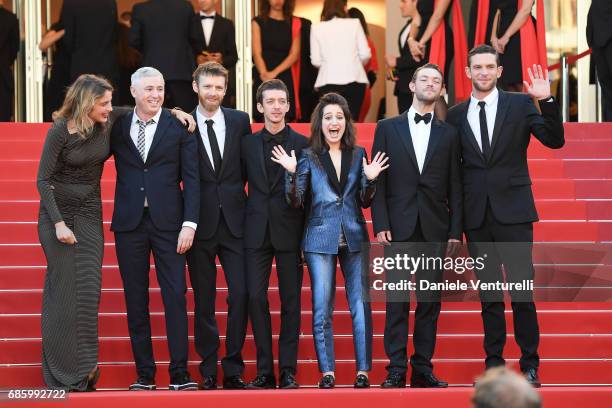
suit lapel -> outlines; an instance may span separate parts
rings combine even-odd
[[[342,191],[340,187],[340,183],[337,176],[334,166],[328,151],[326,150],[319,154],[319,159],[321,162],[330,182],[338,194],[341,195]]]
[[[284,147],[283,147],[287,154],[291,154],[291,150],[295,150],[295,143],[292,130],[288,125],[286,125],[288,129],[287,136],[287,140]],[[284,170],[280,166],[278,170],[274,176],[274,180],[272,186],[270,190],[273,191],[276,186],[281,179],[282,175],[284,174]],[[264,160],[270,160],[270,158],[264,156]]]
[[[196,110],[197,112],[197,106],[196,109],[191,113],[196,123],[196,130],[194,131],[198,141],[198,150],[200,154],[201,158],[204,162],[213,176],[214,176],[214,171],[213,166],[207,153],[204,145],[202,139],[202,134],[200,133],[201,129],[197,124],[198,124]],[[205,131],[207,130],[202,130]]]
[[[256,145],[255,149],[256,155],[258,159],[261,171],[263,176],[265,187],[267,190],[269,187],[269,180],[268,176],[265,162],[266,158],[265,157],[265,152],[262,131],[260,131],[255,139],[255,143]]]
[[[426,155],[421,174],[423,174],[427,168],[428,165],[434,153],[440,139],[442,135],[443,129],[439,121],[434,116],[432,120],[431,130],[430,131],[430,135]]]
[[[134,113],[133,112],[129,114],[124,116],[122,124],[122,134],[129,149],[141,162],[142,158],[139,152],[131,137],[130,131]]]
[[[207,49],[214,49],[212,45],[216,45],[215,41],[218,34],[219,29],[220,25],[219,20],[220,22],[220,17],[216,12],[215,16],[213,26],[209,40],[207,44],[206,45]]]
[[[410,129],[406,112],[395,119],[394,124],[397,132],[407,151],[418,173],[418,164],[414,148],[411,137]]]
[[[498,143],[498,140],[500,136],[502,126],[506,116],[508,110],[509,104],[509,98],[505,91],[499,90],[498,103],[491,145],[491,159],[495,151],[495,148]]]
[[[465,106],[464,111],[462,115],[462,122],[463,132],[469,143],[473,148],[478,156],[482,158],[484,162],[485,158],[477,142],[474,134],[471,128],[467,117],[469,109],[470,99],[468,99],[465,103],[464,101]]]
[[[171,119],[170,114],[162,110],[162,113],[154,135],[153,140],[148,152],[147,157],[147,162],[152,156],[152,154],[159,143],[163,135],[170,124]]]
[[[347,149],[342,150],[341,163],[340,185],[339,185],[341,193],[344,193],[348,178],[348,175],[352,164],[353,158],[353,153],[356,149],[347,150]]]
[[[220,109],[222,110],[225,123],[225,140],[223,149],[222,154],[222,159],[221,168],[217,176],[221,176],[226,166],[227,161],[231,158],[231,152],[234,147],[234,138],[235,140],[234,131],[235,127],[233,122],[231,116],[228,111],[221,107]],[[240,143],[239,139],[237,143]]]

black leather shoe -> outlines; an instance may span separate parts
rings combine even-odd
[[[276,389],[276,381],[274,376],[266,375],[258,375],[254,380],[247,384],[246,389]]]
[[[406,385],[406,380],[405,376],[399,373],[395,372],[391,372],[383,382],[381,385],[382,388],[404,388]]]
[[[354,384],[354,388],[369,388],[370,384],[369,380],[367,376],[363,374],[356,375],[356,379]]]
[[[213,390],[217,389],[217,378],[214,376],[203,376],[203,380],[202,381],[199,385],[199,389],[204,390]]]
[[[539,388],[541,387],[541,383],[539,378],[538,373],[536,368],[531,368],[522,372],[529,383],[531,385],[535,388]]]
[[[197,382],[193,381],[190,376],[187,372],[177,374],[173,375],[172,374],[169,386],[169,390],[178,391],[193,391],[198,389],[198,385]]]
[[[295,378],[293,374],[289,372],[286,372],[281,374],[281,376],[279,384],[279,388],[284,389],[295,389],[299,388],[299,385]]]
[[[328,374],[328,375],[323,376],[318,385],[319,389],[330,389],[335,387],[335,380],[334,376]]]
[[[137,380],[132,384],[129,386],[129,390],[138,391],[155,390],[156,388],[155,382],[153,378],[148,377],[144,376],[139,376]]]
[[[410,383],[411,388],[444,388],[448,387],[448,383],[444,381],[437,379],[433,373],[427,373],[425,374],[414,374],[411,376]]]
[[[223,388],[226,389],[245,389],[247,388],[247,384],[241,379],[239,375],[234,376],[226,377],[223,380]]]

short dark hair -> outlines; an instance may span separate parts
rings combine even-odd
[[[491,54],[495,56],[497,65],[500,66],[500,58],[498,53],[495,48],[487,44],[481,44],[471,49],[468,53],[467,65],[470,67],[471,61],[472,56],[479,54]]]
[[[432,69],[436,71],[440,74],[443,83],[444,81],[444,75],[440,68],[437,64],[432,63],[428,63],[419,67],[415,70],[411,79],[411,82],[415,82],[417,77],[418,77],[419,72],[425,69]]]
[[[325,149],[329,148],[322,131],[322,123],[324,108],[329,105],[337,105],[342,109],[346,122],[346,127],[341,139],[341,150],[352,149],[356,143],[356,132],[351,119],[351,115],[348,103],[344,97],[336,93],[327,93],[321,97],[311,116],[311,135],[309,142],[312,149],[315,153],[320,153]]]
[[[278,79],[273,79],[262,82],[258,87],[256,91],[256,99],[257,103],[263,104],[263,92],[270,90],[277,90],[284,91],[286,95],[288,103],[289,101],[289,93],[288,89],[286,85],[282,80]]]
[[[321,21],[327,21],[332,19],[335,17],[346,18],[347,14],[346,15],[345,9],[347,5],[347,0],[325,0],[324,3],[321,15]]]
[[[225,78],[225,84],[227,88],[228,82],[228,70],[219,63],[214,61],[210,61],[199,65],[196,69],[193,74],[193,81],[199,84],[199,80],[201,76],[221,76]]]

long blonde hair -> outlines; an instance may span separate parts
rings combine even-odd
[[[63,118],[74,121],[77,132],[81,137],[86,137],[94,128],[96,124],[89,116],[97,100],[102,97],[108,91],[112,92],[113,88],[109,81],[102,77],[90,74],[84,74],[79,76],[67,91],[63,104],[60,109],[53,114],[53,119]]]

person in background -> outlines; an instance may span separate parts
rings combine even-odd
[[[375,45],[369,34],[369,32],[365,17],[361,11],[357,8],[350,8],[347,15],[351,18],[355,18],[359,20],[367,39],[371,54],[371,58],[364,66],[369,83],[365,91],[364,99],[358,118],[357,122],[364,122],[370,107],[372,94],[371,89],[376,81],[378,68],[378,62]]]
[[[292,75],[295,71],[299,71],[297,77],[298,100],[300,105],[300,117],[295,121],[307,123],[309,122],[313,111],[318,101],[318,95],[314,87],[317,75],[317,70],[312,64],[310,60],[310,37],[312,22],[308,19],[301,17],[297,17],[300,21],[301,28],[300,33],[300,57],[297,63],[292,66]]]
[[[325,0],[321,16],[321,22],[312,26],[310,43],[311,47],[311,63],[319,69],[315,86],[321,96],[332,91],[343,96],[349,105],[351,116],[357,120],[362,107],[366,89],[370,85],[364,66],[371,59],[371,51],[364,31],[358,19],[347,18],[347,0]]]
[[[44,94],[44,113],[43,120],[47,122],[53,121],[52,114],[62,105],[66,91],[70,83],[70,57],[66,50],[63,40],[65,33],[64,25],[60,20],[52,25],[42,38],[38,47],[43,53],[47,53],[47,61],[49,61],[49,51],[53,46],[50,70],[50,75],[45,83]]]
[[[225,98],[223,98],[223,106],[232,108],[236,106],[235,95],[235,67],[238,60],[238,56],[235,37],[235,28],[232,21],[216,13],[216,8],[219,0],[198,0],[199,9],[198,13],[204,37],[204,47],[198,55],[197,60],[198,65],[206,62],[213,61],[220,63],[229,71],[229,81]]]
[[[273,160],[285,168],[286,172],[285,184],[286,198],[294,208],[302,208],[309,199],[302,249],[309,268],[312,290],[313,320],[313,333],[319,368],[322,375],[318,388],[328,389],[335,387],[335,361],[332,319],[336,286],[336,266],[339,259],[345,281],[346,294],[351,314],[357,375],[354,384],[355,388],[369,388],[368,372],[371,368],[372,323],[370,305],[367,299],[366,279],[362,274],[362,244],[367,244],[369,240],[362,209],[369,207],[376,190],[376,180],[381,171],[387,168],[385,154],[379,154],[368,164],[365,149],[356,145],[356,135],[347,101],[339,94],[331,93],[323,96],[314,111],[311,124],[310,148],[304,149],[298,164],[295,150],[287,153],[281,145],[272,150]]]
[[[592,57],[602,91],[602,103],[603,121],[612,122],[612,19],[612,2],[605,0],[592,0],[591,6],[588,13],[586,35],[587,33],[587,41],[592,50]]]
[[[259,15],[252,20],[253,64],[253,118],[255,122],[263,122],[263,115],[257,110],[256,91],[261,83],[267,80],[276,78],[282,80],[289,90],[290,100],[295,101],[295,91],[296,85],[293,80],[291,68],[299,59],[301,46],[300,30],[295,29],[299,20],[293,17],[295,0],[261,0],[259,4]],[[296,118],[295,102],[285,116],[288,123]]]
[[[127,106],[133,104],[133,98],[130,92],[131,79],[131,75],[140,65],[142,58],[140,52],[129,46],[129,34],[131,26],[131,12],[123,12],[120,17],[118,22],[117,37],[117,59],[119,66],[119,80],[118,84],[119,106]]]
[[[7,11],[3,6],[3,0],[0,0],[0,122],[11,120],[13,113],[14,81],[12,67],[16,59],[20,46],[19,22],[14,13]]]

